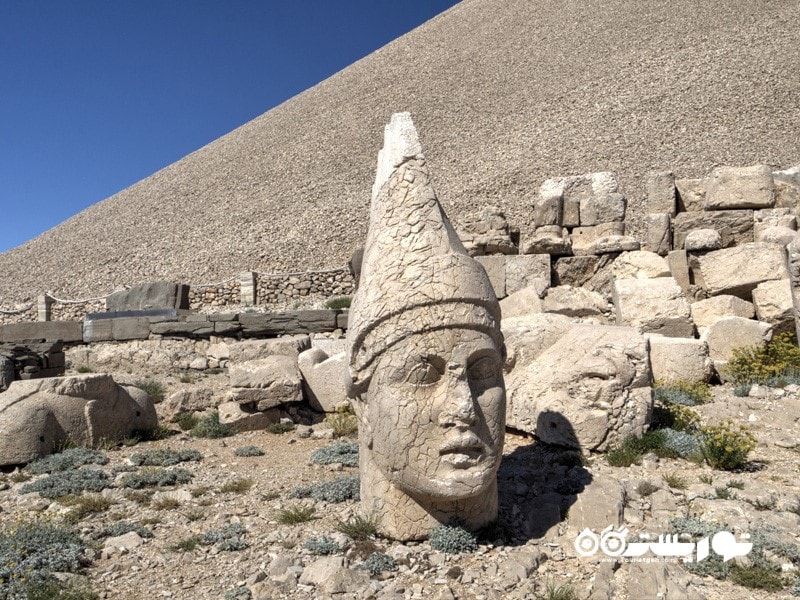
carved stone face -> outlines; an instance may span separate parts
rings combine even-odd
[[[502,373],[503,360],[499,349],[489,335],[472,329],[444,329],[410,336],[385,352],[378,360],[369,386],[363,420],[375,465],[391,483],[414,497],[455,500],[480,495],[495,479],[502,453],[505,418],[505,391]]]

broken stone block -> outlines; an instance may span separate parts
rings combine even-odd
[[[744,319],[752,319],[755,315],[754,305],[750,302],[735,296],[729,295],[719,295],[714,297],[692,303],[691,308],[692,319],[699,330],[710,327],[717,321],[722,318],[737,316]]]
[[[713,364],[710,358],[707,344],[701,340],[690,338],[666,337],[658,335],[648,335],[650,351],[650,362],[654,381],[658,382],[673,383],[682,381],[695,382],[699,381],[708,382],[714,374]]]
[[[576,535],[569,538],[572,539],[586,528],[597,532],[601,532],[610,525],[616,528],[622,525],[623,521],[625,504],[625,490],[623,485],[617,480],[612,477],[594,478],[577,497],[575,503],[570,507],[569,518],[569,530]]]
[[[54,449],[67,442],[93,448],[103,440],[117,441],[131,436],[134,431],[152,430],[157,426],[158,420],[152,399],[140,389],[117,384],[109,374],[91,374],[76,376],[14,381],[5,392],[0,392],[0,465],[21,464],[51,454]]]
[[[733,350],[744,347],[759,346],[771,340],[773,335],[773,328],[771,324],[739,317],[726,317],[718,320],[703,333],[701,339],[707,343],[709,350],[709,354],[718,372],[722,375],[722,367],[733,357]]]
[[[546,289],[541,291],[541,286],[532,285],[517,291],[500,301],[500,305],[501,313],[504,319],[528,315],[543,312],[543,306],[542,297]]]
[[[618,192],[616,178],[613,173],[606,172],[592,174],[587,176],[591,180],[592,194],[580,200],[580,218],[581,226],[591,226],[616,221],[624,221],[626,206],[626,197]]]
[[[616,321],[618,325],[641,328],[645,332],[659,333],[671,337],[694,337],[694,325],[691,319],[690,308],[688,303],[676,281],[671,276],[654,279],[615,279],[613,283],[613,296],[616,309]]]
[[[677,214],[673,221],[673,249],[684,249],[684,242],[687,235],[695,229],[714,229],[720,233],[723,247],[753,242],[753,210],[730,210],[728,211],[693,212],[682,212]]]
[[[576,288],[569,286],[558,286],[549,288],[543,302],[543,308],[544,312],[559,314],[571,317],[601,317],[609,313],[609,305],[603,296],[595,292],[582,288]]]
[[[688,252],[694,252],[712,250],[717,250],[723,248],[722,239],[720,233],[713,229],[695,229],[687,234],[684,243],[684,249]]]
[[[527,255],[549,254],[555,256],[563,256],[572,254],[572,244],[570,238],[565,234],[565,230],[559,226],[545,226],[538,228],[530,239],[526,241],[522,248],[522,254]]]
[[[775,206],[789,208],[796,214],[800,204],[800,165],[786,170],[778,171],[773,173],[773,179],[775,186]]]
[[[300,373],[295,358],[282,355],[275,355],[255,360],[232,364],[229,369],[230,384],[236,394],[228,394],[229,401],[237,401],[241,403],[257,402],[259,411],[286,403],[299,401],[303,399]],[[243,391],[238,393],[237,387],[257,391],[249,394]]]
[[[645,239],[642,245],[643,249],[665,256],[672,248],[671,216],[667,213],[650,213],[645,216]]]
[[[755,240],[757,242],[776,244],[784,247],[793,241],[798,234],[796,230],[787,227],[779,226],[771,226],[759,230],[758,234],[756,235]]]
[[[628,435],[641,435],[649,422],[652,406],[647,340],[635,329],[608,326],[576,325],[569,329],[554,343],[528,362],[518,360],[506,377],[508,400],[508,426],[537,435],[544,442],[581,449],[585,452],[607,450]]]
[[[238,432],[255,431],[262,430],[272,423],[277,422],[277,415],[273,414],[275,411],[261,411],[253,408],[248,404],[241,404],[237,402],[227,402],[219,405],[218,408],[220,424],[230,426]]]
[[[624,222],[611,222],[594,226],[578,227],[574,228],[570,236],[572,243],[572,251],[576,256],[581,255],[596,254],[590,251],[591,246],[600,239],[612,236],[623,236],[625,232],[625,226]]]
[[[800,340],[800,238],[797,238],[786,247],[787,255],[787,268],[791,287],[796,335]]]
[[[704,179],[675,179],[676,197],[678,205],[679,212],[696,212],[704,210],[706,188]]]
[[[789,278],[760,283],[753,291],[752,296],[757,318],[760,321],[773,324],[775,333],[793,333],[795,328],[791,287]]]
[[[505,291],[508,296],[530,285],[536,280],[541,280],[545,282],[549,288],[551,277],[551,273],[550,256],[546,254],[538,254],[534,255],[522,255],[505,257]]]
[[[613,235],[608,237],[601,238],[592,243],[586,251],[587,253],[596,255],[613,254],[624,252],[638,251],[641,247],[640,242],[632,237],[628,236]]]
[[[506,256],[492,255],[494,256],[476,256],[475,258],[484,268],[487,274],[498,299],[503,298],[508,295],[506,289]]]
[[[302,352],[298,358],[298,367],[305,381],[308,402],[311,408],[320,412],[334,412],[340,407],[347,403],[347,396],[345,388],[345,376],[347,371],[346,352],[342,352],[333,356],[329,356],[319,348],[313,348]]]
[[[168,309],[189,309],[189,286],[166,281],[159,281],[134,286],[129,289],[110,294],[106,299],[106,309],[111,312]]]
[[[662,213],[671,216],[675,216],[676,212],[676,200],[675,177],[673,173],[668,171],[655,171],[647,174],[645,185],[646,189],[646,211],[649,213]]]
[[[508,224],[504,214],[497,206],[488,206],[475,213],[466,216],[457,227],[457,232],[470,256],[476,256],[498,254],[518,254],[517,245],[514,240],[515,232]]]
[[[232,363],[239,363],[276,355],[289,356],[295,358],[302,352],[310,348],[311,342],[309,335],[305,334],[298,334],[269,339],[260,339],[224,342],[210,346],[206,353],[210,357],[220,360],[228,360]]]
[[[553,284],[557,286],[568,285],[574,287],[579,287],[585,284],[595,273],[599,261],[599,257],[594,255],[586,255],[584,256],[560,257],[555,261],[554,270],[554,279]]]
[[[774,208],[772,209],[764,209],[754,211],[754,241],[762,241],[760,237],[763,230],[770,227],[785,227],[793,230],[797,230],[797,216],[788,208]]]
[[[719,167],[714,169],[708,178],[706,189],[705,210],[710,211],[727,209],[731,210],[752,208],[757,209],[773,207],[774,201],[774,186],[771,168],[765,164],[748,167]]]
[[[654,252],[642,251],[623,252],[613,263],[612,268],[612,274],[615,279],[649,279],[670,276],[670,270],[666,260]]]
[[[533,210],[533,223],[536,228],[549,225],[556,225],[561,226],[562,206],[562,196],[553,194],[547,195],[543,195],[540,193],[539,197],[535,200]]]
[[[111,319],[111,328],[114,341],[127,341],[141,339],[147,339],[150,334],[150,324],[148,319],[143,317],[121,317]]]
[[[685,294],[688,292],[691,282],[687,256],[686,250],[671,250],[667,256],[667,260],[672,278],[674,278]]]
[[[539,313],[513,317],[503,317],[502,326],[507,352],[505,370],[509,371],[518,366],[523,367],[532,361],[564,335],[574,324],[574,320],[563,315],[548,313]]]
[[[697,257],[705,289],[709,295],[730,294],[749,300],[753,289],[760,283],[771,280],[784,279],[787,275],[783,248],[777,245],[762,243],[749,243],[738,246],[709,252]]]
[[[174,422],[181,414],[196,412],[202,412],[217,407],[223,400],[221,394],[209,388],[197,388],[195,389],[186,389],[175,392],[168,397],[161,406],[162,414],[166,420]]]

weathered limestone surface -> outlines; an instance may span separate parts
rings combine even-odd
[[[711,250],[717,250],[723,248],[722,238],[719,232],[714,229],[696,229],[688,233],[684,241],[684,247],[687,252],[693,252]]]
[[[652,408],[651,377],[649,365],[647,340],[634,328],[608,326],[573,325],[556,342],[528,362],[518,361],[506,377],[508,394],[508,425],[536,435],[545,442],[579,448],[585,451],[607,449],[628,435],[640,435],[647,426]]]
[[[775,207],[781,207],[790,208],[796,213],[800,206],[800,165],[795,167],[773,173],[773,179],[775,186]]]
[[[494,520],[497,514],[497,473],[502,455],[505,420],[505,397],[499,305],[486,272],[466,251],[442,209],[431,186],[429,172],[409,113],[395,114],[385,129],[384,146],[379,155],[360,283],[350,309],[348,334],[348,395],[352,398],[359,421],[361,497],[362,511],[375,517],[384,536],[404,540],[424,538],[437,523],[458,520],[474,530]]]
[[[113,293],[106,298],[106,307],[108,311],[135,311],[157,309],[189,309],[188,295],[190,290],[188,286],[167,281],[159,281],[134,286],[129,289]]]
[[[329,310],[301,310],[292,312],[278,313],[240,313],[239,320],[244,335],[283,335],[289,333],[311,333],[331,331],[337,327],[336,318],[339,311]]]
[[[152,400],[140,389],[118,385],[110,375],[92,374],[59,378],[51,378],[13,382],[7,391],[0,393],[0,465],[25,463],[53,452],[58,445],[69,441],[82,446],[93,447],[103,439],[118,440],[130,436],[133,431],[152,429],[157,425],[157,417]]]
[[[704,210],[706,188],[704,179],[675,179],[675,185],[677,194],[676,197],[679,209],[684,212],[696,212]]]
[[[506,289],[506,256],[491,255],[493,256],[476,256],[475,260],[479,262],[484,268],[489,278],[497,299],[504,298],[508,295]]]
[[[600,294],[587,289],[568,286],[557,286],[549,289],[543,301],[543,311],[550,313],[554,313],[572,317],[598,317],[609,313],[609,307],[604,297]]]
[[[612,275],[617,279],[647,279],[670,276],[670,270],[666,260],[654,252],[642,251],[632,251],[623,253],[617,257],[612,266]]]
[[[585,284],[595,274],[599,261],[599,257],[592,255],[585,256],[563,257],[555,261],[554,276],[553,285],[558,286],[569,285],[575,287],[579,287]]]
[[[795,333],[800,340],[800,239],[796,239],[786,247],[787,257],[787,268],[790,282],[795,323]]]
[[[768,165],[757,165],[749,167],[719,167],[713,170],[708,180],[705,206],[706,210],[762,208],[770,208],[774,203],[774,188],[772,171]]]
[[[708,345],[710,356],[718,370],[731,358],[734,349],[743,347],[760,345],[771,340],[773,333],[773,328],[771,324],[739,317],[727,317],[718,320],[712,325],[708,329],[701,337]]]
[[[566,256],[572,254],[572,242],[565,229],[560,226],[543,226],[536,229],[532,236],[525,242],[522,248],[522,253],[526,255],[535,255],[546,254],[554,256]]]
[[[750,295],[757,285],[765,281],[782,279],[787,276],[783,248],[774,244],[758,243],[751,243],[715,251],[697,257],[705,288],[709,295],[729,294],[738,296],[750,300]]]
[[[186,413],[199,412],[214,408],[224,401],[222,396],[213,390],[208,388],[198,388],[196,389],[186,389],[177,391],[170,395],[164,402],[161,409],[165,419],[169,421],[175,421],[181,415]]]
[[[0,342],[13,342],[42,340],[47,341],[78,342],[83,340],[82,323],[78,321],[53,321],[43,322],[29,322],[9,324],[0,326]]]
[[[797,217],[790,208],[775,208],[771,209],[754,210],[754,231],[755,241],[762,241],[759,239],[761,231],[770,227],[785,227],[793,230],[797,230]]]
[[[550,313],[539,313],[516,317],[509,317],[503,316],[502,329],[505,339],[507,356],[505,370],[510,371],[517,367],[524,368],[544,351],[555,343],[574,325],[574,321],[567,316]]]
[[[512,294],[534,283],[534,281],[545,281],[549,287],[551,276],[551,265],[550,256],[546,254],[540,254],[538,255],[529,255],[509,256],[505,257],[505,290],[507,295]]]
[[[687,235],[695,229],[714,229],[719,232],[722,239],[723,247],[753,242],[753,233],[754,219],[752,210],[728,210],[726,211],[692,212],[682,212],[677,214],[673,221],[673,249],[682,249]]]
[[[650,351],[650,362],[654,381],[662,382],[697,381],[709,381],[714,373],[713,364],[710,358],[707,344],[701,340],[690,338],[667,337],[656,335],[647,335]]]
[[[631,236],[615,235],[601,238],[592,243],[585,251],[589,254],[601,255],[606,254],[613,254],[623,252],[638,251],[641,247],[641,243]]]
[[[687,293],[691,284],[690,273],[688,264],[687,253],[683,249],[670,251],[667,256],[667,262],[669,266],[671,276],[674,278],[684,293]]]
[[[691,306],[691,315],[694,322],[698,329],[708,328],[721,318],[730,317],[740,317],[746,319],[752,319],[755,315],[755,311],[753,303],[731,295],[721,295],[692,303]]]
[[[756,317],[760,321],[772,324],[776,333],[794,332],[795,327],[791,286],[788,278],[760,283],[753,291],[753,303],[755,307]]]
[[[280,355],[274,355],[259,359],[232,364],[229,369],[230,384],[232,388],[228,396],[228,401],[237,402],[244,404],[256,402],[260,411],[286,403],[299,401],[303,398],[302,393],[301,378],[296,359],[290,356]]]
[[[577,256],[598,253],[592,251],[595,243],[604,238],[608,238],[612,236],[623,236],[625,232],[625,224],[621,221],[617,221],[590,226],[583,226],[573,229],[571,235],[573,253]]]
[[[645,238],[642,245],[643,249],[654,252],[665,257],[672,248],[671,216],[667,213],[648,213],[645,217]]]
[[[300,354],[298,358],[298,366],[305,383],[309,405],[314,409],[321,412],[333,412],[348,401],[345,386],[345,378],[347,371],[347,364],[346,351],[330,356],[319,348],[312,348]]]
[[[664,213],[674,217],[676,213],[676,198],[675,177],[673,173],[669,171],[656,171],[648,173],[646,180],[646,191],[647,213]]]
[[[516,292],[500,301],[501,312],[504,319],[539,313],[544,311],[542,299],[544,292],[542,286],[532,285]]]
[[[759,230],[755,237],[755,242],[760,242],[776,244],[781,246],[785,246],[793,241],[797,235],[797,231],[789,227],[781,226],[770,226]]]
[[[488,206],[473,214],[466,216],[459,225],[458,234],[469,255],[474,257],[493,254],[514,255],[518,253],[519,231],[515,228],[510,227],[503,212],[497,206]]]
[[[692,337],[694,332],[689,305],[676,281],[670,277],[652,279],[614,279],[614,300],[617,324],[632,327],[640,327],[644,331],[675,337]]]
[[[248,404],[241,404],[237,402],[226,402],[218,405],[219,420],[221,424],[230,426],[239,432],[262,430],[272,423],[278,422],[279,418],[276,410],[259,410]]]

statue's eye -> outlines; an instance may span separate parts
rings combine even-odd
[[[484,356],[479,358],[469,366],[468,375],[471,381],[481,381],[496,377],[500,369],[500,362],[495,358],[491,356]]]
[[[427,358],[423,358],[418,362],[412,366],[405,381],[416,386],[423,386],[432,384],[436,382],[441,378],[442,372],[434,363],[435,362]]]

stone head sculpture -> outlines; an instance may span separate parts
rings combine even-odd
[[[349,389],[359,420],[361,491],[362,510],[376,517],[383,534],[396,539],[421,539],[437,524],[459,521],[473,530],[497,518],[497,472],[502,454],[505,420],[505,391],[502,372],[504,346],[500,326],[500,307],[482,265],[469,257],[436,198],[414,126],[408,113],[395,114],[386,128],[384,146],[379,157],[359,286],[350,311],[348,335]]]

